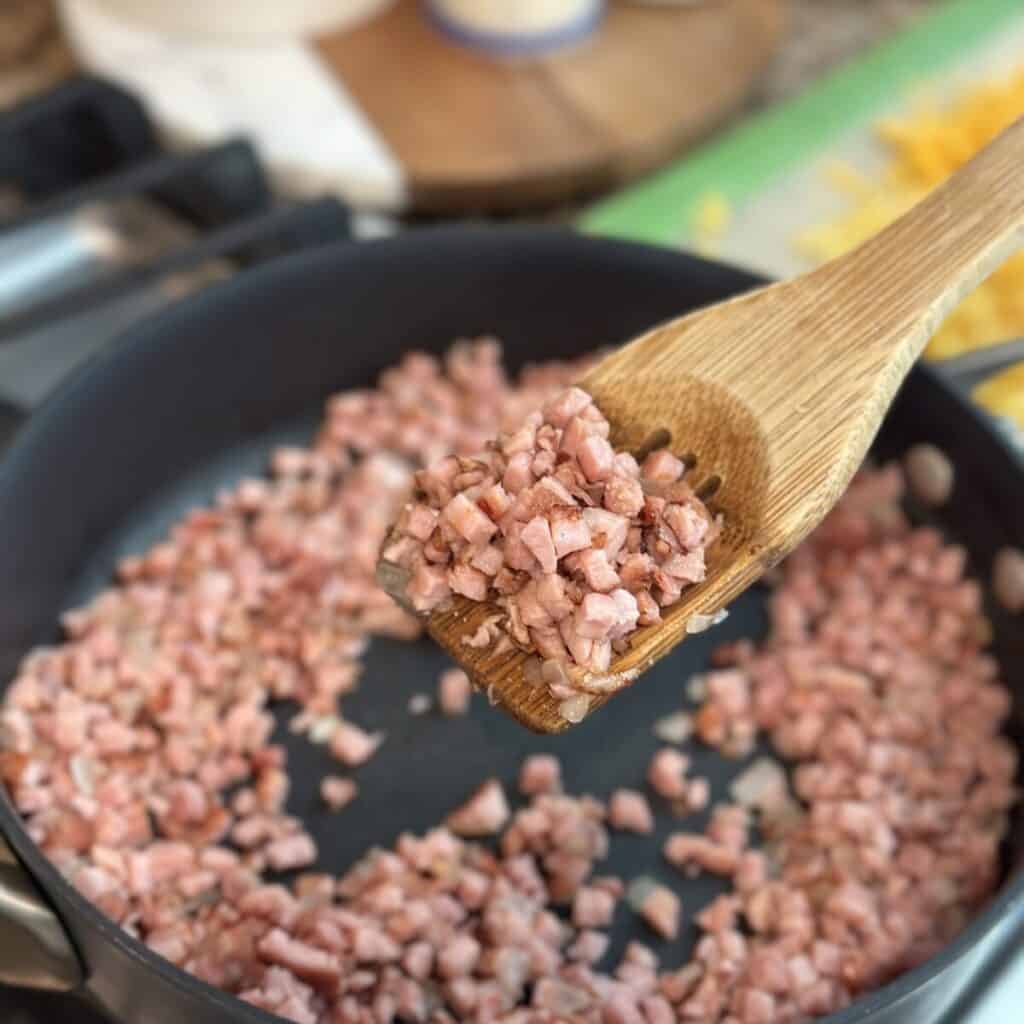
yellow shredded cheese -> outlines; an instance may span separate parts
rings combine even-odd
[[[722,241],[730,226],[732,218],[732,209],[726,197],[717,191],[704,195],[694,212],[691,226],[692,244],[695,250],[702,255],[710,257],[717,255]]]
[[[973,396],[976,401],[993,414],[1011,419],[1024,431],[1024,362],[1015,365],[993,376],[974,389]]]
[[[817,262],[836,257],[880,230],[924,196],[1024,112],[1024,67],[1006,79],[967,87],[945,106],[928,99],[917,99],[906,116],[882,121],[877,127],[877,135],[885,148],[889,163],[879,180],[870,180],[851,167],[836,164],[826,171],[830,184],[850,200],[847,211],[833,222],[814,227],[795,240],[800,252]],[[1024,334],[1024,253],[1010,260],[955,310],[928,347],[927,356],[937,359],[950,357]],[[1023,377],[1014,380],[1024,388]]]

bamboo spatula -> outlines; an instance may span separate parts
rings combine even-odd
[[[658,431],[668,431],[676,453],[694,453],[698,461],[688,478],[725,519],[724,535],[707,554],[708,576],[663,613],[663,622],[634,633],[630,649],[610,666],[623,688],[684,638],[693,616],[715,614],[797,546],[838,500],[863,458],[902,380],[948,312],[1018,247],[1024,222],[1024,118],[1010,128],[901,219],[852,252],[802,276],[693,313],[655,329],[608,356],[580,381],[612,424],[612,444],[633,450]],[[451,608],[428,618],[429,634],[465,667],[475,684],[523,724],[540,732],[560,732],[570,724],[546,689],[523,674],[529,653],[471,649],[461,642],[499,609],[457,596]],[[381,565],[380,582],[400,600],[403,585],[395,566]],[[588,714],[612,696],[607,693],[591,696]]]

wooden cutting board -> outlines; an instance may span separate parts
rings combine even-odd
[[[233,134],[244,134],[255,142],[280,188],[291,195],[336,191],[361,208],[449,214],[521,210],[574,200],[614,186],[664,162],[740,107],[781,37],[787,0],[706,0],[694,7],[662,7],[612,0],[600,29],[576,46],[543,57],[498,59],[454,43],[428,21],[418,0],[398,0],[388,10],[355,27],[320,38],[299,38],[249,45],[176,36],[113,16],[100,0],[59,0],[64,24],[82,64],[138,93],[167,138],[182,146],[207,145]]]
[[[401,0],[392,10],[352,30],[314,43],[326,66],[344,85],[402,166],[411,207],[436,213],[511,210],[569,200],[619,184],[658,165],[707,132],[744,102],[756,77],[771,56],[783,30],[785,0],[712,0],[693,8],[654,7],[613,0],[604,23],[594,35],[572,49],[541,57],[496,60],[452,43],[426,21],[414,0]]]

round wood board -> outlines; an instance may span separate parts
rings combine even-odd
[[[613,0],[601,28],[576,48],[541,57],[497,60],[451,43],[427,22],[413,0],[403,0],[385,14],[348,32],[315,43],[331,71],[341,79],[402,165],[411,206],[431,212],[509,211],[571,200],[621,183],[655,167],[710,130],[742,103],[779,42],[783,27],[785,0],[715,0],[690,8],[655,7]]]
[[[611,0],[606,19],[594,34],[573,48],[534,58],[493,58],[452,42],[428,22],[416,0],[400,0],[376,17],[353,28],[317,38],[291,38],[251,45],[189,39],[113,17],[98,0],[58,0],[66,29],[82,64],[138,93],[171,142],[194,147],[241,133],[255,142],[281,190],[294,195],[336,191],[358,207],[439,214],[522,211],[581,199],[656,167],[717,125],[743,103],[781,38],[787,0],[708,0],[696,7],[665,7]]]

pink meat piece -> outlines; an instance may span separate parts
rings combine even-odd
[[[499,522],[512,505],[512,499],[500,483],[494,483],[484,489],[477,499],[478,506],[495,522]]]
[[[539,602],[553,622],[558,622],[572,614],[575,607],[571,599],[567,596],[565,580],[561,576],[554,574],[549,574],[539,578],[536,583],[536,595]]]
[[[649,587],[656,564],[649,554],[633,553],[625,556],[619,567],[619,572],[622,584],[627,589],[634,594]]]
[[[341,966],[339,961],[329,953],[288,936],[282,929],[274,928],[259,941],[258,948],[260,955],[270,962],[277,964],[287,969],[297,976],[315,985],[330,985],[337,982],[341,974]]]
[[[615,560],[625,543],[630,524],[627,518],[604,509],[586,507],[583,511],[583,518],[586,524],[594,546],[602,548],[610,561]]]
[[[689,760],[687,756],[669,746],[658,750],[652,758],[648,767],[647,780],[656,793],[668,800],[685,798],[687,794],[686,773],[689,767]]]
[[[704,551],[699,549],[691,552],[675,554],[666,559],[660,568],[664,573],[685,584],[700,582],[704,580],[706,573]]]
[[[541,478],[537,482],[521,500],[525,500],[526,507],[531,515],[546,514],[553,508],[560,505],[571,506],[575,504],[573,496],[563,483],[555,476],[549,475]]]
[[[548,574],[554,573],[557,567],[556,547],[553,541],[551,528],[547,520],[540,516],[535,516],[523,529],[521,535],[522,542],[531,552],[537,560],[543,573]]]
[[[457,936],[445,945],[439,952],[437,958],[437,971],[443,978],[453,978],[470,974],[474,969],[479,959],[481,951],[480,944],[469,935],[463,934]]]
[[[536,445],[537,431],[543,422],[543,415],[536,413],[531,413],[518,428],[504,439],[502,443],[503,454],[510,456],[520,452],[532,452]]]
[[[679,899],[671,890],[661,884],[654,887],[642,903],[640,912],[645,921],[664,939],[674,940],[678,935],[681,906]]]
[[[663,516],[665,522],[671,529],[679,543],[685,550],[696,550],[707,538],[709,524],[707,518],[691,503],[682,504],[670,503],[665,508]]]
[[[497,526],[481,509],[463,494],[457,494],[444,506],[443,518],[470,544],[480,545],[489,541],[497,531]]]
[[[493,544],[489,544],[475,551],[472,555],[470,561],[471,566],[490,577],[496,576],[504,564],[504,555],[502,549]]]
[[[593,965],[603,958],[609,948],[610,940],[607,935],[599,931],[585,929],[579,932],[575,940],[566,950],[566,954],[569,959]]]
[[[572,387],[561,392],[545,404],[542,410],[544,420],[556,427],[565,427],[572,418],[579,415],[592,404],[592,398],[588,393],[577,387]]]
[[[638,516],[644,508],[644,495],[642,487],[638,480],[630,476],[619,475],[617,465],[615,474],[607,483],[604,491],[603,500],[604,507],[611,512],[631,519]]]
[[[570,655],[569,650],[561,638],[560,625],[556,628],[530,629],[530,640],[536,648],[538,654],[542,659],[568,662]],[[567,625],[569,620],[563,620]]]
[[[307,866],[315,862],[317,854],[316,847],[311,837],[303,833],[298,833],[274,840],[266,846],[265,851],[267,862],[274,871],[284,871]]]
[[[581,417],[573,417],[564,428],[559,445],[559,450],[563,453],[570,456],[577,456],[583,442],[594,434],[593,424]]]
[[[522,536],[525,529],[525,524],[521,522],[511,522],[508,527],[505,536],[504,559],[506,566],[513,570],[524,572],[532,572],[537,566],[537,561],[529,547],[525,543]],[[515,588],[520,589],[522,584]]]
[[[456,716],[463,715],[468,711],[472,694],[472,685],[468,676],[462,669],[452,668],[444,671],[439,679],[438,698],[438,704],[444,714],[448,716]]]
[[[322,779],[320,786],[320,793],[322,801],[332,810],[337,811],[343,808],[353,801],[358,793],[358,787],[353,780],[337,776],[327,776]]]
[[[664,484],[670,484],[680,479],[685,470],[685,464],[667,449],[663,448],[651,452],[644,460],[641,467],[641,475],[645,479]]]
[[[369,733],[351,722],[340,722],[336,727],[330,739],[330,749],[333,756],[350,768],[363,764],[373,756],[385,738],[382,733]]]
[[[578,556],[580,568],[588,587],[599,593],[607,593],[615,589],[620,583],[619,575],[611,565],[604,550],[596,548],[592,548],[581,551]]]
[[[400,528],[406,533],[421,541],[425,541],[429,539],[437,525],[439,514],[437,510],[421,502],[407,504],[403,517],[399,522]]]
[[[643,626],[653,625],[661,621],[660,607],[647,589],[638,591],[634,594],[638,608],[638,625]]]
[[[448,815],[446,823],[453,832],[463,836],[480,836],[493,835],[503,827],[510,815],[510,810],[501,784],[495,778],[484,782],[468,801]]]
[[[515,607],[524,625],[536,629],[550,629],[553,625],[553,621],[546,608],[539,599],[536,580],[531,580],[519,593],[511,598],[509,602],[510,608]]]
[[[572,904],[572,922],[578,928],[601,928],[610,924],[615,908],[615,897],[605,890],[590,886],[581,888],[577,891]]]
[[[611,597],[597,593],[588,593],[585,597],[573,616],[573,627],[579,636],[593,640],[601,640],[607,638],[619,621],[619,610],[616,601]]]
[[[555,506],[549,513],[550,529],[556,555],[559,559],[576,551],[580,551],[591,546],[591,534],[585,518],[586,511],[574,506]]]
[[[517,495],[525,489],[531,486],[534,480],[534,476],[531,468],[533,459],[531,453],[523,452],[512,456],[505,470],[502,480],[503,489],[511,495]]]
[[[654,819],[649,805],[643,794],[634,790],[620,788],[613,792],[609,802],[608,819],[612,827],[622,831],[629,831],[641,834],[648,834],[654,831]]]
[[[421,612],[431,611],[446,600],[450,595],[447,572],[444,567],[421,562],[413,572],[406,592],[414,607]]]
[[[616,606],[616,622],[609,636],[614,640],[626,636],[636,629],[639,617],[639,608],[637,600],[627,589],[619,588],[609,594]]]
[[[740,853],[703,836],[676,832],[666,840],[663,849],[665,859],[681,870],[691,866],[722,876],[731,876],[737,870]]]
[[[462,595],[474,601],[481,602],[485,600],[487,596],[489,584],[488,578],[484,573],[464,564],[458,564],[449,569],[447,576],[447,583],[452,592]]]
[[[537,754],[528,756],[522,763],[519,779],[519,788],[521,793],[530,796],[540,793],[551,793],[559,791],[561,787],[561,766],[557,756],[546,754]]]
[[[597,435],[591,434],[580,441],[576,450],[576,456],[585,475],[590,482],[597,482],[605,480],[611,475],[614,463],[614,452],[608,441]]]
[[[403,969],[412,977],[421,981],[426,979],[430,974],[433,968],[435,953],[433,946],[429,942],[422,941],[413,943],[406,947],[402,962]]]

